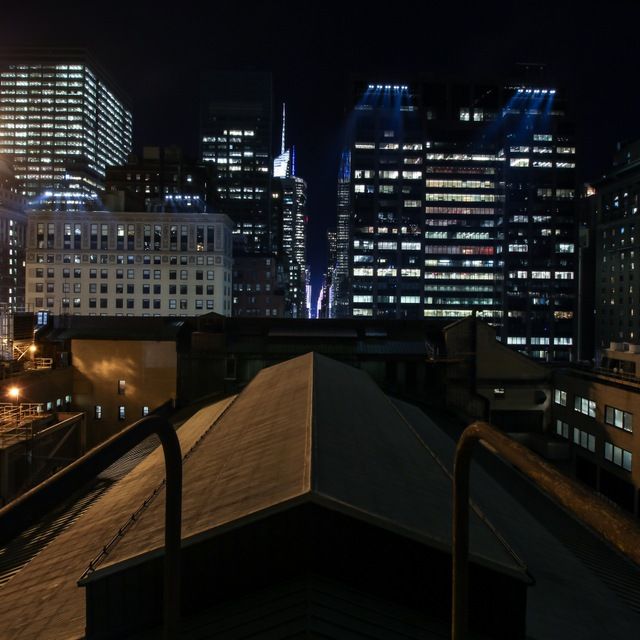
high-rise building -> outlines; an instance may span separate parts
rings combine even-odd
[[[343,155],[338,184],[338,262],[336,270],[336,307],[356,316],[410,318],[427,317],[456,319],[475,313],[497,326],[499,338],[534,357],[567,360],[573,348],[573,320],[576,291],[575,147],[563,97],[530,73],[540,74],[538,66],[519,69],[520,78],[503,84],[442,82],[420,77],[391,84],[354,83],[347,145]],[[340,268],[347,259],[347,288],[340,288]]]
[[[210,174],[212,168],[186,160],[178,146],[162,147],[143,147],[142,156],[131,154],[124,166],[111,167],[107,170],[105,204],[107,209],[134,211],[181,212],[203,212],[212,211],[213,206],[208,204],[210,197],[209,189],[211,185]]]
[[[336,242],[336,254],[335,267],[332,280],[334,289],[335,303],[332,317],[342,318],[351,316],[350,267],[349,262],[351,239],[351,205],[352,201],[351,178],[351,150],[346,150],[341,153],[337,191],[337,219]]]
[[[243,242],[239,244],[247,254],[267,253],[271,250],[272,232],[270,225],[272,155],[272,87],[270,74],[257,72],[229,72],[219,71],[205,74],[202,78],[200,124],[200,159],[204,163],[213,165],[213,186],[215,210],[229,215],[234,223],[234,233],[244,235]]]
[[[287,283],[287,294],[290,316],[295,317],[307,317],[308,302],[305,293],[306,246],[307,242],[306,182],[301,178],[295,176],[286,178],[273,178],[273,206],[274,250],[284,270]]]
[[[104,189],[105,170],[109,166],[123,164],[131,150],[132,118],[121,92],[110,77],[84,50],[23,48],[0,51],[0,154],[13,164],[20,191],[34,208],[54,210],[59,209],[76,210],[96,208]]]
[[[640,140],[629,144],[620,146],[614,158],[613,166],[604,178],[593,185],[595,189],[595,242],[595,317],[596,349],[607,348],[614,342],[613,348],[620,348],[620,343],[640,344],[640,307],[639,286],[634,280],[636,269],[640,256],[640,228],[637,223],[640,201]]]
[[[326,271],[323,275],[321,286],[317,301],[317,305],[316,318],[335,318],[335,288],[334,284],[337,254],[337,233],[335,228],[327,230],[327,264]]]
[[[13,172],[8,163],[0,158],[0,306],[8,312],[13,312],[23,309],[25,304],[25,270],[24,266],[25,256],[26,217],[24,209],[25,205],[25,199],[19,195]]]

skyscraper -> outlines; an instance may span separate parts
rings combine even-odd
[[[13,166],[20,190],[33,207],[52,210],[59,209],[76,210],[96,207],[103,191],[106,166],[123,164],[131,150],[132,118],[120,90],[85,50],[24,48],[0,52],[0,152]]]
[[[331,317],[341,318],[351,316],[350,277],[350,268],[349,263],[351,236],[351,150],[346,150],[341,153],[337,191],[337,216],[336,239],[336,254],[335,267],[332,279],[335,301]]]
[[[183,157],[182,150],[175,146],[163,147],[144,147],[141,156],[130,154],[126,165],[108,168],[106,180],[106,203],[108,209],[132,211],[203,212],[211,211],[209,187],[211,183],[209,179],[212,167],[194,163]],[[119,207],[112,207],[111,199],[118,201]]]
[[[634,353],[640,343],[640,301],[639,288],[634,279],[640,253],[640,229],[636,221],[640,205],[640,140],[620,147],[615,155],[613,165],[605,177],[594,185],[595,213],[595,307],[596,349],[608,348],[611,343],[631,343]]]
[[[305,289],[306,250],[307,238],[307,214],[306,210],[307,190],[306,182],[301,178],[294,176],[286,178],[273,178],[273,190],[274,248],[283,267],[288,286],[287,296],[292,317],[306,317],[306,310],[309,302],[306,298]]]
[[[216,210],[229,215],[234,223],[234,234],[243,236],[243,244],[236,243],[236,247],[243,245],[246,253],[269,253],[272,241],[270,223],[272,154],[272,87],[270,74],[255,72],[231,72],[219,71],[206,74],[202,77],[200,123],[200,158],[203,163],[211,163],[214,168],[214,203]]]
[[[575,149],[564,100],[539,79],[540,66],[519,68],[517,78],[506,83],[444,82],[421,76],[395,84],[354,81],[347,142],[338,183],[338,272],[341,256],[348,252],[348,295],[337,286],[337,303],[355,316],[416,318],[425,317],[456,319],[475,313],[497,326],[500,339],[537,358],[568,359],[573,346],[573,320],[576,282]],[[342,235],[350,239],[341,245]]]

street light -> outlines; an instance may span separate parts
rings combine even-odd
[[[21,389],[15,386],[13,386],[8,389],[8,395],[17,403],[19,399]]]

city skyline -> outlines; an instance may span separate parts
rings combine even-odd
[[[287,102],[288,143],[296,145],[298,174],[308,182],[309,250],[315,298],[326,260],[326,228],[335,225],[336,183],[349,73],[356,71],[392,75],[399,70],[492,77],[506,74],[514,62],[535,60],[547,63],[557,85],[564,86],[577,104],[577,137],[583,152],[577,163],[580,181],[596,180],[607,167],[617,141],[640,137],[640,129],[633,112],[640,99],[636,87],[625,79],[631,76],[637,46],[630,30],[639,8],[619,4],[620,11],[601,17],[596,31],[589,14],[574,14],[569,7],[556,7],[549,3],[503,3],[457,12],[402,3],[387,17],[368,13],[361,3],[298,6],[293,3],[244,3],[241,8],[215,7],[200,14],[184,13],[171,19],[171,45],[146,35],[168,32],[170,23],[161,10],[142,4],[122,12],[115,11],[95,25],[62,4],[52,8],[38,2],[34,10],[8,7],[0,31],[4,45],[85,46],[103,63],[131,97],[134,122],[134,150],[146,145],[180,144],[195,158],[197,150],[198,81],[200,72],[213,69],[260,69],[274,72],[274,106]]]

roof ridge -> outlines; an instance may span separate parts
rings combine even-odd
[[[104,546],[96,557],[91,560],[88,566],[79,579],[78,583],[88,578],[107,557],[143,513],[160,493],[162,489],[166,484],[166,474],[160,483],[156,485],[148,496],[137,509],[133,512],[108,543]],[[233,398],[203,433],[199,436],[186,453],[182,454],[182,467],[186,461],[199,446],[203,440],[226,413],[242,393],[242,392],[233,396]],[[116,486],[120,480],[113,484]]]
[[[469,501],[470,507],[487,527],[514,560],[526,573],[530,577],[527,565],[514,550],[491,522],[483,511],[470,496]],[[453,483],[453,474],[441,459],[425,441],[392,400],[390,396],[383,394],[392,407],[420,444],[431,456]],[[411,405],[420,411],[415,405]]]

